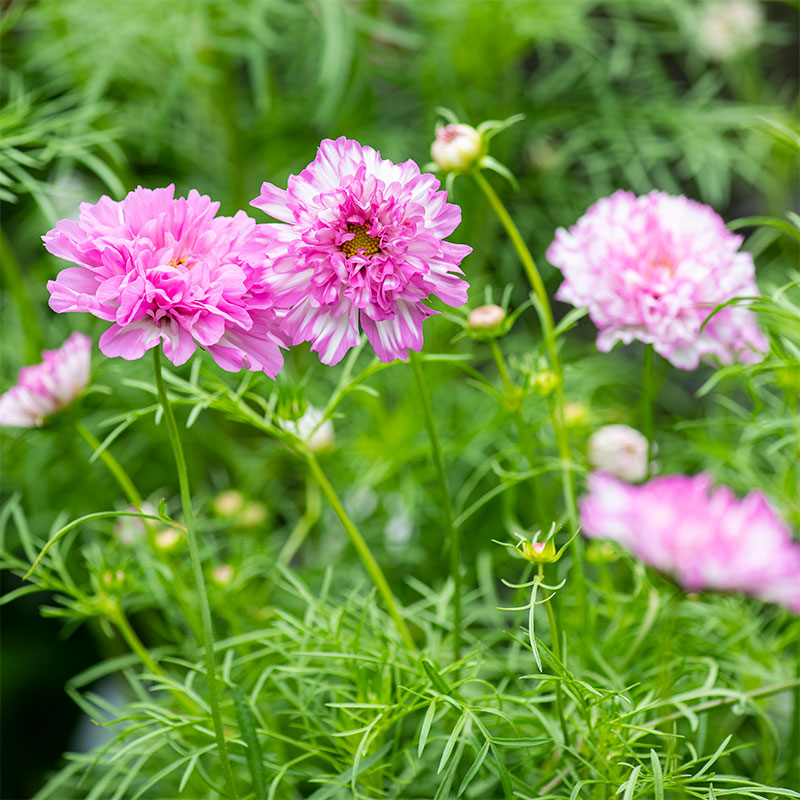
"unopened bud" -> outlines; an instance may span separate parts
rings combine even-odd
[[[158,549],[165,551],[169,551],[175,548],[180,541],[181,537],[180,532],[174,528],[165,528],[157,533],[155,537],[155,543]]]
[[[533,563],[549,563],[556,560],[556,550],[554,542],[551,540],[546,542],[534,541],[524,541],[522,544],[522,555],[529,561]]]
[[[626,425],[616,424],[604,426],[591,435],[588,442],[587,454],[589,462],[594,468],[611,474],[628,482],[642,481],[647,475],[648,459],[648,443],[646,437],[636,430]]]
[[[432,157],[438,168],[444,172],[456,172],[469,170],[484,152],[484,140],[480,133],[471,126],[459,123],[453,123],[436,129],[436,138],[431,147]]]
[[[239,515],[238,520],[239,524],[245,527],[254,527],[263,523],[268,518],[268,511],[266,506],[260,501],[249,501],[244,507]]]
[[[558,384],[558,378],[554,372],[550,370],[542,370],[533,377],[532,386],[535,393],[542,397],[547,397],[554,391]]]
[[[213,508],[216,513],[221,516],[232,516],[238,513],[242,510],[245,501],[242,493],[234,489],[230,489],[222,492],[214,498],[213,504]]]
[[[212,579],[218,586],[223,587],[229,584],[233,577],[234,571],[233,567],[229,564],[220,564],[213,568],[212,573]]]
[[[471,329],[477,331],[488,331],[496,328],[502,323],[506,316],[505,310],[496,304],[486,304],[478,307],[471,311],[468,317],[468,324]]]
[[[585,404],[578,402],[571,402],[564,405],[563,411],[565,424],[569,427],[579,427],[585,424],[588,420],[588,409]]]

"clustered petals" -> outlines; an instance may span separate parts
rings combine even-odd
[[[760,361],[768,344],[756,321],[755,314],[739,302],[712,315],[714,308],[735,298],[757,296],[752,255],[738,249],[743,239],[727,230],[722,219],[709,207],[681,196],[677,197],[655,191],[640,197],[622,190],[593,204],[570,230],[559,229],[547,253],[548,260],[563,272],[565,279],[555,297],[587,309],[598,330],[597,347],[607,353],[618,340],[628,345],[634,339],[653,344],[655,350],[679,369],[696,369],[701,357],[711,354],[723,363]]]
[[[40,427],[46,418],[67,406],[81,393],[89,382],[91,342],[88,337],[80,333],[73,333],[58,350],[43,350],[41,363],[21,368],[16,385],[0,396],[0,426]]]
[[[694,477],[675,475],[657,478],[639,486],[629,485],[605,473],[592,473],[588,480],[589,493],[581,499],[580,508],[583,531],[587,536],[610,539],[620,544],[646,563],[675,577],[690,592],[704,589],[746,592],[767,601],[779,603],[800,615],[800,544],[793,540],[790,529],[779,519],[761,492],[752,491],[740,500],[725,485],[712,489],[712,478],[705,473]]]
[[[423,174],[412,160],[397,164],[382,158],[376,150],[344,138],[322,141],[315,159],[298,175],[290,176],[285,190],[266,182],[252,204],[281,222],[259,226],[259,235],[248,245],[248,258],[269,268],[266,280],[276,306],[286,312],[281,325],[294,345],[309,340],[323,363],[335,364],[359,341],[362,328],[382,362],[407,358],[409,349],[420,351],[423,342],[422,323],[435,312],[422,302],[434,295],[452,307],[466,303],[468,286],[458,265],[472,248],[444,241],[460,222],[460,208],[449,203],[435,176]]]
[[[192,189],[186,198],[174,198],[174,186],[153,190],[138,188],[118,203],[105,196],[96,204],[81,204],[79,221],[63,220],[43,237],[48,251],[79,266],[63,269],[54,281],[49,281],[50,305],[55,312],[85,311],[112,323],[99,340],[102,353],[130,360],[139,358],[149,349],[163,343],[164,354],[177,366],[186,362],[198,345],[209,351],[221,368],[238,372],[242,367],[274,376],[284,364],[279,348],[284,345],[261,273],[243,260],[240,254],[247,240],[255,234],[256,222],[240,211],[233,217],[216,217],[219,205]]]

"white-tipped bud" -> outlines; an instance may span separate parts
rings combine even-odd
[[[221,564],[214,567],[212,571],[212,579],[218,586],[223,587],[229,584],[233,577],[234,573],[233,567],[229,564]]]
[[[219,515],[225,517],[233,516],[241,511],[246,500],[240,491],[234,489],[230,489],[222,492],[214,498],[212,506],[215,512]]]
[[[486,305],[482,305],[470,312],[468,319],[468,324],[471,329],[477,331],[484,331],[491,330],[498,327],[502,323],[506,316],[504,309],[495,304],[490,304]]]
[[[238,523],[245,527],[255,527],[265,522],[268,517],[268,510],[265,504],[259,501],[253,500],[247,502],[241,511],[238,517]]]
[[[471,126],[459,123],[453,123],[436,129],[436,138],[431,147],[431,155],[438,168],[444,172],[464,171],[472,167],[485,150],[483,138],[479,132]]]
[[[585,425],[589,417],[589,410],[585,404],[580,402],[569,402],[564,405],[563,412],[565,424],[569,427],[579,427]]]
[[[706,5],[699,22],[698,29],[699,45],[708,59],[719,61],[724,61],[734,57],[744,50],[749,49],[758,44],[760,27],[762,23],[762,12],[758,4],[750,0],[719,0]]]
[[[155,538],[155,543],[158,549],[165,551],[169,551],[175,548],[179,543],[181,539],[181,534],[176,528],[166,528],[156,533]]]
[[[603,427],[591,435],[588,444],[588,460],[595,469],[606,472],[629,482],[641,481],[646,477],[648,464],[648,445],[646,437],[636,430],[626,425],[616,424]]]
[[[318,409],[309,405],[303,415],[295,421],[286,424],[296,435],[305,441],[309,449],[314,453],[325,451],[333,448],[335,443],[334,427],[331,419],[322,420],[323,413]]]

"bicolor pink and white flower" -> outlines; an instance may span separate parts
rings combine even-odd
[[[468,286],[458,265],[472,248],[444,241],[460,223],[460,207],[449,203],[435,176],[423,174],[411,159],[398,165],[384,158],[375,150],[343,137],[322,142],[314,161],[298,175],[290,176],[285,190],[266,182],[252,204],[281,222],[259,226],[260,236],[247,251],[250,258],[269,267],[266,281],[277,307],[288,310],[281,325],[295,344],[309,340],[324,364],[336,364],[360,339],[360,327],[383,362],[407,358],[409,349],[419,351],[423,343],[422,322],[436,312],[423,304],[432,294],[453,307],[466,303]]]
[[[752,491],[740,501],[726,485],[712,489],[712,477],[706,474],[694,476],[675,475],[657,478],[638,486],[630,485],[604,473],[592,473],[588,479],[589,494],[580,501],[581,522],[586,536],[613,540],[656,569],[669,573],[689,591],[709,590],[745,592],[767,601],[782,604],[800,615],[800,543],[793,540],[790,528],[780,520],[760,491]]]
[[[655,350],[679,369],[696,369],[701,357],[711,354],[725,364],[733,361],[760,362],[768,343],[758,326],[755,314],[740,302],[711,315],[715,307],[733,299],[758,295],[752,255],[739,249],[743,239],[727,230],[722,219],[709,207],[689,199],[655,191],[640,197],[626,191],[620,191],[593,204],[570,230],[559,229],[547,253],[548,260],[563,272],[565,279],[555,297],[580,307],[587,307],[592,320],[598,328],[597,348],[607,353],[618,340],[626,344],[636,339],[653,345]]]
[[[273,378],[284,364],[279,347],[286,344],[277,332],[278,320],[271,304],[261,269],[255,269],[239,256],[244,243],[255,234],[256,223],[242,211],[231,217],[216,217],[219,205],[192,189],[186,198],[174,198],[174,186],[152,190],[139,187],[117,203],[104,195],[97,204],[82,203],[78,221],[62,220],[42,238],[50,253],[79,265],[62,270],[54,281],[49,281],[50,307],[57,312],[85,311],[113,323],[100,338],[99,346],[104,355],[133,360],[162,342],[165,355],[177,366],[187,361],[198,345],[207,350],[222,369],[264,371]]]
[[[80,333],[73,333],[58,350],[43,350],[41,363],[21,368],[19,373],[18,384],[0,396],[0,426],[40,427],[46,418],[67,406],[82,392],[89,382],[91,342],[88,337]]]

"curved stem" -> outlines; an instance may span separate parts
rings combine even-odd
[[[311,471],[326,498],[348,534],[353,544],[383,599],[389,613],[392,617],[404,642],[409,649],[416,652],[416,647],[404,619],[400,613],[391,589],[382,571],[372,555],[368,545],[347,513],[313,453],[306,448],[302,452]]]
[[[544,603],[550,628],[552,649],[554,657],[561,665],[561,660],[560,639],[555,617],[550,600],[545,594],[543,589]],[[555,687],[557,711],[559,718],[565,745],[570,747],[570,739],[563,707],[563,699],[561,683],[557,681]],[[544,574],[543,563],[538,563],[538,573],[541,580],[544,580]]]
[[[651,477],[651,463],[653,452],[653,441],[655,406],[654,367],[654,349],[652,343],[645,344],[642,373],[642,385],[641,408],[643,432],[647,440],[647,453],[646,480]]]
[[[477,169],[472,174],[485,195],[512,242],[538,302],[538,310],[551,368],[557,379],[554,394],[553,423],[557,447],[562,464],[562,486],[571,533],[578,529],[578,518],[573,477],[568,463],[570,459],[568,435],[564,419],[563,373],[556,344],[554,320],[548,297],[532,255],[517,227],[500,199],[483,174]],[[571,548],[573,556],[574,576],[581,602],[584,621],[587,626],[591,626],[585,579],[583,573],[582,544],[579,537],[575,537]]]
[[[213,643],[213,631],[210,610],[197,541],[187,467],[174,414],[168,398],[161,369],[161,347],[153,349],[154,377],[177,468],[184,519],[191,562],[200,603],[201,619],[203,632],[209,703],[221,766],[229,795],[233,798],[238,797],[228,755],[218,697],[217,681]]]
[[[454,660],[458,661],[460,654],[462,621],[461,602],[462,586],[460,537],[454,523],[451,499],[447,484],[447,480],[441,448],[429,395],[419,359],[416,352],[410,351],[410,361],[422,402],[425,422],[431,449],[431,453],[437,476],[443,508],[445,525],[447,532],[451,573],[454,585],[453,606],[453,638]]]

